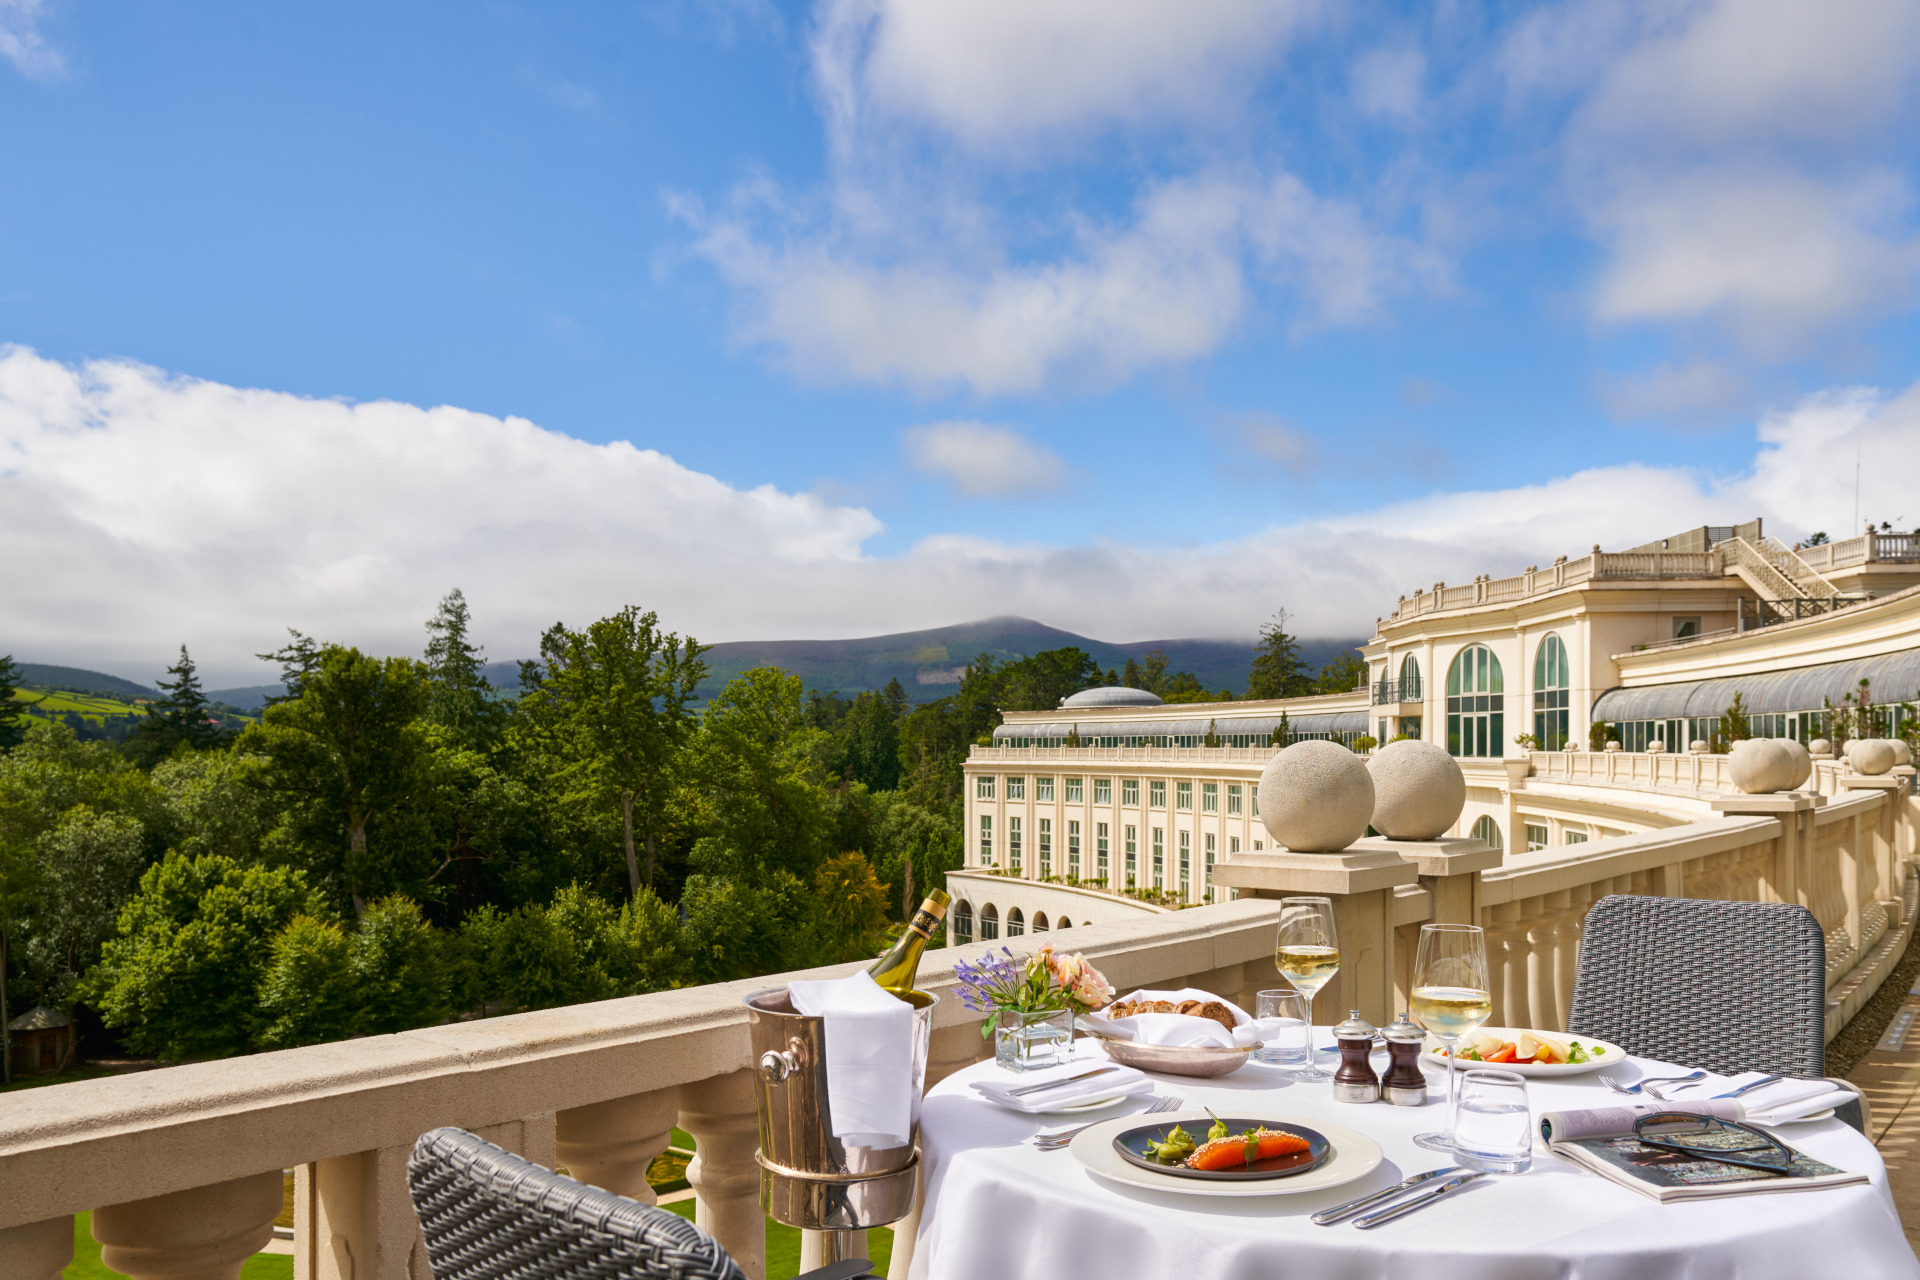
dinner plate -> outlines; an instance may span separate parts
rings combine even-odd
[[[1213,1181],[1252,1181],[1298,1176],[1319,1167],[1332,1157],[1333,1149],[1323,1133],[1306,1126],[1291,1123],[1278,1127],[1306,1142],[1304,1150],[1275,1156],[1235,1168],[1216,1170],[1191,1169],[1180,1163],[1165,1164],[1152,1158],[1148,1150],[1150,1143],[1164,1142],[1174,1126],[1182,1128],[1195,1140],[1194,1149],[1205,1143],[1205,1135],[1177,1122],[1155,1122],[1120,1131],[1113,1139],[1115,1150],[1131,1165],[1162,1176]],[[1261,1121],[1232,1115],[1220,1119],[1235,1136],[1263,1125]]]
[[[1546,1033],[1560,1040],[1579,1040],[1583,1048],[1596,1045],[1606,1050],[1603,1054],[1584,1063],[1527,1064],[1505,1063],[1491,1063],[1463,1058],[1458,1061],[1462,1070],[1484,1067],[1515,1072],[1524,1076],[1560,1076],[1581,1074],[1603,1068],[1623,1066],[1630,1056],[1618,1045],[1590,1036],[1570,1036],[1555,1032]],[[1439,1042],[1430,1038],[1422,1057],[1426,1062],[1444,1068],[1448,1062]],[[1497,1036],[1506,1041],[1514,1041],[1520,1033],[1536,1034],[1525,1028],[1488,1027],[1481,1027],[1477,1033]]]
[[[1114,1149],[1113,1139],[1124,1130],[1138,1127],[1139,1116],[1126,1116],[1092,1124],[1074,1138],[1068,1148],[1083,1167],[1100,1178],[1140,1189],[1181,1194],[1229,1198],[1296,1194],[1336,1187],[1363,1178],[1376,1169],[1383,1159],[1379,1144],[1364,1134],[1346,1127],[1315,1119],[1311,1127],[1324,1136],[1333,1149],[1333,1156],[1319,1167],[1299,1175],[1277,1179],[1220,1181],[1170,1177],[1131,1165]],[[1203,1109],[1163,1114],[1161,1123],[1200,1124],[1202,1133],[1213,1122]],[[1254,1114],[1246,1119],[1280,1128],[1300,1128],[1302,1123],[1291,1116]]]

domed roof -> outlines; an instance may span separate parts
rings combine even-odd
[[[1060,708],[1124,706],[1153,706],[1162,705],[1162,698],[1146,690],[1119,686],[1107,686],[1080,691],[1061,700]]]

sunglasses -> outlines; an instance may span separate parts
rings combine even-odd
[[[1647,1147],[1700,1159],[1789,1176],[1807,1176],[1805,1171],[1792,1168],[1794,1152],[1771,1135],[1749,1125],[1687,1112],[1673,1111],[1647,1115],[1635,1121],[1634,1138]]]

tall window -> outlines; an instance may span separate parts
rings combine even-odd
[[[1176,805],[1179,810],[1191,811],[1193,807],[1193,784],[1189,781],[1179,781],[1176,786]]]
[[[1129,825],[1124,828],[1124,845],[1126,888],[1134,888],[1137,883],[1137,827]]]
[[[1067,840],[1067,871],[1070,879],[1075,880],[1079,879],[1081,868],[1081,823],[1077,820],[1069,820]]]
[[[1109,870],[1109,825],[1103,822],[1096,825],[1096,877],[1103,882],[1107,881]]]
[[[1039,820],[1038,839],[1039,861],[1039,873],[1042,878],[1049,878],[1052,873],[1052,831],[1050,818],[1043,817]]]
[[[1484,815],[1477,819],[1471,830],[1471,837],[1484,841],[1494,849],[1504,849],[1504,842],[1502,832],[1493,818],[1489,815]]]
[[[1243,811],[1242,784],[1227,784],[1227,814],[1232,815],[1240,815]]]
[[[1149,784],[1149,808],[1166,809],[1166,784],[1164,780],[1152,780]]]
[[[1529,852],[1544,849],[1549,845],[1549,829],[1546,824],[1525,823],[1526,847]]]
[[[1155,826],[1152,830],[1152,861],[1153,887],[1157,890],[1164,889],[1165,851],[1164,846],[1164,829]]]
[[[1054,798],[1054,790],[1053,779],[1050,775],[1042,777],[1035,777],[1036,802],[1051,802]]]
[[[1094,803],[1098,805],[1111,805],[1112,799],[1111,778],[1095,778],[1093,787]]]
[[[1218,783],[1210,782],[1202,783],[1202,811],[1217,813],[1219,809]]]
[[[979,919],[981,940],[986,941],[996,940],[999,936],[999,919],[997,907],[992,904],[986,904],[981,910]]]
[[[994,776],[984,775],[977,778],[977,798],[984,800],[994,799],[995,785]]]
[[[1534,671],[1534,736],[1541,750],[1558,751],[1564,747],[1569,734],[1570,673],[1566,648],[1558,635],[1550,633],[1539,644]]]
[[[1423,700],[1423,694],[1420,665],[1416,656],[1409,653],[1403,660],[1400,667],[1400,693],[1399,700],[1403,702],[1415,702]]]
[[[963,899],[955,905],[953,917],[955,941],[960,945],[964,945],[972,941],[973,933],[973,912],[970,903]]]
[[[1190,899],[1191,833],[1185,829],[1178,831],[1179,869],[1179,890],[1180,896],[1183,901]]]
[[[1017,874],[1022,868],[1022,842],[1021,817],[1010,815],[1008,825],[1009,868]]]
[[[1121,802],[1123,806],[1138,807],[1140,802],[1139,795],[1139,779],[1122,779],[1122,798]]]
[[[1010,800],[1024,800],[1025,784],[1025,776],[1007,776],[1006,781],[1006,798]]]
[[[1230,856],[1241,852],[1241,846],[1240,837],[1233,836],[1229,838],[1229,846],[1228,851]]]
[[[1083,803],[1083,779],[1079,777],[1068,777],[1063,779],[1064,789],[1064,802],[1069,803]]]
[[[1504,754],[1504,696],[1503,677],[1499,661],[1484,645],[1473,645],[1462,651],[1449,668],[1447,680],[1447,715],[1448,751],[1456,757],[1498,757]]]
[[[992,828],[993,820],[991,815],[980,815],[979,849],[981,866],[992,866],[994,859]]]
[[[1009,910],[1006,919],[1006,933],[1008,937],[1022,936],[1025,931],[1025,922],[1023,912],[1017,907]]]
[[[1204,837],[1205,885],[1205,897],[1208,902],[1214,901],[1213,872],[1216,859],[1216,836],[1212,833],[1206,833]]]

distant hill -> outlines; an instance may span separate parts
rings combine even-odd
[[[22,662],[17,664],[24,686],[93,695],[98,697],[155,699],[160,696],[156,690],[119,677],[88,670],[48,664]]]
[[[257,712],[265,706],[268,698],[281,696],[284,692],[284,686],[278,682],[271,684],[206,691],[206,697],[211,701],[224,703],[244,711]]]

